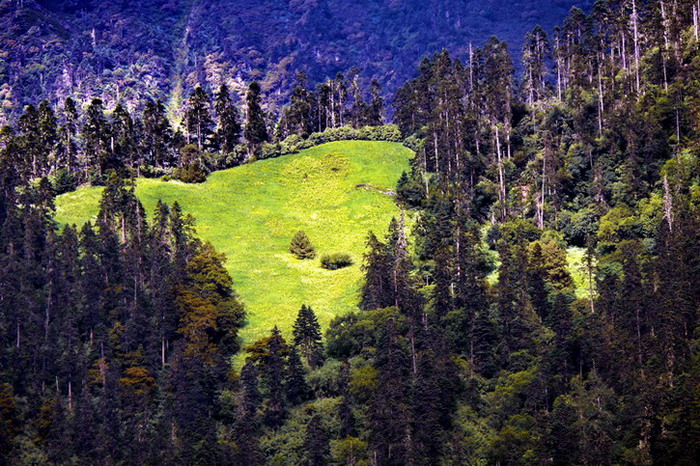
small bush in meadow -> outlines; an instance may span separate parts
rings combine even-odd
[[[203,183],[207,177],[207,173],[202,169],[200,165],[196,163],[192,163],[192,164],[182,167],[176,169],[173,173],[173,178],[181,181],[185,183]]]
[[[331,270],[335,270],[347,267],[353,264],[352,258],[349,254],[345,253],[334,253],[330,254],[324,254],[321,258],[321,265],[324,269]]]

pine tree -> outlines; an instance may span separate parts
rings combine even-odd
[[[35,177],[39,175],[39,167],[44,165],[43,153],[39,142],[41,138],[40,136],[39,117],[38,112],[32,104],[25,107],[24,112],[20,118],[18,124],[20,136],[18,140],[20,144],[20,148],[24,153],[24,159],[21,164],[18,164],[19,171],[24,177],[29,178]]]
[[[211,244],[205,244],[197,254],[186,264],[187,279],[178,291],[178,302],[182,315],[179,332],[186,341],[185,354],[195,355],[207,364],[214,366],[220,363],[220,358],[232,355],[238,349],[237,330],[242,327],[245,311],[232,289],[232,279],[223,266],[225,259],[223,255],[216,252]]]
[[[215,102],[214,106],[217,114],[218,124],[216,135],[217,144],[220,151],[227,154],[233,152],[240,139],[241,133],[241,125],[238,110],[232,101],[228,87],[223,83],[215,97]]]
[[[38,120],[40,140],[38,142],[40,150],[43,155],[44,163],[40,168],[40,176],[55,173],[57,166],[57,159],[56,155],[57,151],[58,137],[57,120],[54,111],[48,102],[44,100],[40,104],[38,110]]]
[[[289,352],[287,364],[286,373],[284,384],[285,388],[286,399],[290,404],[295,405],[306,401],[311,397],[312,393],[306,381],[305,372],[298,351],[296,347],[292,347]]]
[[[383,243],[371,232],[369,232],[367,242],[367,251],[364,258],[363,270],[365,274],[365,280],[361,290],[362,296],[360,306],[363,309],[368,310],[384,308],[394,305],[394,300],[393,289],[391,279],[391,257],[387,250],[387,246]]]
[[[316,257],[316,252],[314,247],[306,233],[303,231],[298,231],[292,238],[289,249],[291,253],[295,255],[299,259],[312,259]]]
[[[320,416],[314,413],[307,424],[304,443],[305,457],[304,464],[310,466],[323,466],[329,463],[329,440],[328,435],[323,428]]]
[[[201,86],[197,86],[188,100],[185,115],[185,124],[187,131],[187,143],[190,144],[195,141],[200,152],[207,148],[209,143],[209,139],[212,133],[212,128],[213,122],[210,109],[210,99],[206,92]]]
[[[57,165],[64,168],[70,172],[74,169],[77,162],[77,146],[75,140],[78,129],[78,114],[75,102],[70,98],[66,98],[63,109],[62,116],[63,123],[59,130],[60,134],[61,150]]]
[[[123,167],[138,167],[136,137],[134,123],[127,109],[118,103],[112,114],[110,137],[110,155],[104,167],[105,170],[113,169],[118,171],[123,169]]]
[[[100,178],[105,174],[105,163],[108,159],[107,157],[110,144],[110,137],[109,124],[106,119],[104,112],[104,106],[101,99],[95,97],[88,107],[85,116],[85,121],[82,128],[82,137],[85,143],[84,152],[84,159],[82,163],[83,168],[92,169],[97,168]]]
[[[294,344],[299,350],[309,366],[313,368],[318,367],[323,363],[323,347],[320,326],[313,310],[310,306],[302,305],[293,328]]]
[[[403,339],[398,335],[395,322],[390,320],[382,330],[381,338],[377,347],[376,367],[379,372],[375,394],[372,399],[369,415],[371,430],[370,443],[376,459],[381,464],[395,465],[406,464],[412,449],[410,424],[411,418],[409,391],[410,387],[410,358],[404,346]]]
[[[372,98],[370,103],[367,108],[367,115],[365,119],[365,123],[370,126],[380,126],[383,124],[384,116],[384,101],[381,95],[381,87],[378,81],[376,79],[371,81],[370,89]]]
[[[252,466],[259,464],[263,461],[259,446],[259,422],[258,411],[261,401],[258,385],[257,369],[253,363],[247,362],[241,370],[241,389],[240,402],[237,407],[237,414],[234,429],[238,451],[236,457],[237,464],[248,465]]]
[[[369,109],[367,104],[364,99],[362,91],[359,82],[359,77],[356,73],[351,85],[351,93],[353,101],[350,111],[350,116],[353,127],[358,128],[365,126],[367,117],[369,114]]]
[[[247,348],[248,356],[247,361],[255,364],[259,367],[265,401],[263,407],[263,415],[266,424],[271,427],[278,427],[283,423],[287,409],[286,402],[285,381],[287,377],[287,365],[289,348],[276,325],[268,337],[262,339]]]
[[[145,160],[146,164],[163,168],[170,168],[174,163],[172,152],[172,147],[174,135],[170,124],[165,113],[165,107],[160,100],[154,101],[149,99],[146,103],[143,115],[143,120],[144,142],[143,140],[144,151],[146,155]]]
[[[547,61],[550,57],[550,46],[548,38],[542,27],[538,25],[530,32],[526,35],[526,42],[523,51],[524,78],[523,83],[523,89],[527,104],[532,105],[544,98],[546,90],[547,80]]]
[[[261,106],[261,88],[258,82],[253,81],[249,86],[246,98],[246,122],[244,134],[247,144],[249,158],[258,155],[261,145],[269,140],[265,119],[265,115]]]
[[[290,104],[285,110],[282,120],[284,136],[295,134],[305,138],[311,134],[316,126],[314,120],[314,113],[316,105],[313,93],[307,90],[307,76],[302,72],[297,73],[297,82],[292,92],[290,99]]]

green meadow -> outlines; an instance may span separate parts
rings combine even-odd
[[[383,142],[345,141],[325,144],[288,156],[260,161],[211,174],[205,183],[197,185],[151,179],[139,179],[136,188],[137,195],[148,211],[152,212],[159,199],[168,203],[179,202],[185,212],[195,216],[198,235],[226,254],[226,266],[234,280],[234,286],[248,309],[248,323],[241,333],[245,345],[267,335],[275,324],[288,334],[301,304],[312,305],[324,330],[333,317],[356,309],[362,276],[361,267],[367,233],[371,230],[384,235],[390,219],[399,213],[391,194],[402,171],[407,169],[412,152],[400,144]],[[59,197],[56,202],[58,223],[80,225],[96,217],[102,188],[86,187]],[[305,230],[316,248],[317,256],[315,260],[297,260],[287,249],[296,230]],[[348,252],[355,262],[351,267],[333,271],[321,269],[319,259],[323,253]]]

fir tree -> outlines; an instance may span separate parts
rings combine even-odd
[[[248,151],[248,157],[250,158],[258,154],[262,143],[267,142],[269,139],[264,113],[261,106],[261,88],[258,82],[253,81],[249,86],[246,98],[246,122],[244,134],[247,143]]]
[[[61,150],[57,164],[69,171],[73,170],[77,162],[77,147],[75,139],[77,135],[78,127],[78,114],[75,102],[71,98],[67,98],[64,103],[62,115],[63,123],[59,130],[60,134]]]
[[[220,151],[227,154],[232,153],[239,141],[241,134],[241,125],[238,110],[232,101],[228,87],[223,83],[215,97],[215,102],[214,106],[217,114],[218,122],[216,133],[217,144]]]
[[[305,457],[304,464],[310,466],[322,466],[328,464],[329,458],[329,440],[328,435],[323,428],[320,416],[314,413],[307,424],[304,443]]]
[[[367,115],[365,119],[366,124],[370,126],[379,126],[383,124],[384,116],[384,101],[381,95],[381,86],[377,80],[372,80],[370,87],[371,95],[371,101],[367,108]]]
[[[364,258],[363,270],[365,274],[365,280],[362,289],[362,296],[360,307],[365,310],[378,309],[394,305],[394,297],[391,279],[391,257],[387,250],[387,246],[383,243],[370,231],[367,241],[367,251]]]
[[[145,160],[146,164],[163,168],[168,168],[172,166],[174,162],[172,155],[172,147],[174,135],[170,124],[165,113],[165,107],[160,100],[154,101],[149,99],[146,103],[143,115],[143,128],[144,136],[142,142],[146,156]]]
[[[98,168],[100,177],[105,174],[105,170],[108,160],[108,151],[110,144],[110,138],[109,125],[104,114],[104,106],[101,99],[95,97],[88,107],[85,116],[85,121],[82,128],[82,137],[85,143],[83,167],[88,168]]]
[[[187,131],[187,143],[190,144],[195,141],[200,152],[204,150],[208,145],[212,130],[213,121],[211,115],[209,97],[201,86],[197,86],[188,100],[185,115],[185,124]]]
[[[306,233],[303,231],[297,231],[291,240],[289,250],[293,254],[299,259],[312,259],[316,257],[316,252],[314,247]]]
[[[296,347],[292,347],[289,352],[286,371],[285,382],[284,380],[286,399],[290,404],[295,405],[306,401],[311,397],[312,393],[306,381],[305,372],[298,351]]]
[[[309,366],[313,368],[318,367],[323,363],[323,349],[320,326],[313,310],[310,306],[302,305],[299,312],[293,328],[294,343],[299,350]]]
[[[38,142],[40,151],[43,155],[44,162],[39,171],[40,176],[55,172],[57,167],[57,160],[56,155],[57,151],[58,137],[57,120],[53,109],[47,101],[42,101],[38,108],[38,120],[39,134],[40,138]]]

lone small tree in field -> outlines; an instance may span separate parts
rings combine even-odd
[[[311,259],[315,258],[316,254],[315,249],[306,233],[303,231],[298,231],[293,237],[290,244],[290,252],[300,259]]]

